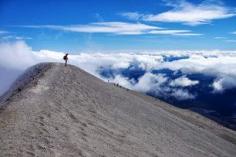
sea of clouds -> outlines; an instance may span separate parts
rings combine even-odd
[[[101,53],[97,52],[89,53],[81,53],[69,55],[69,63],[77,66],[105,81],[113,82],[130,89],[147,93],[151,92],[153,94],[163,97],[174,97],[180,100],[193,99],[199,94],[189,90],[188,87],[195,87],[203,81],[196,78],[194,79],[187,76],[194,74],[201,74],[201,76],[208,76],[213,78],[213,80],[207,83],[212,93],[219,93],[232,88],[236,88],[236,52],[230,51],[166,51],[157,51],[157,52],[113,53]],[[63,62],[62,58],[65,52],[58,52],[47,50],[33,51],[32,48],[23,41],[16,41],[12,42],[8,42],[0,43],[0,94],[7,90],[14,80],[27,68],[39,62]]]

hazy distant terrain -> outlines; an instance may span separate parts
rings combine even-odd
[[[10,91],[1,99],[6,101],[1,104],[0,121],[0,156],[153,156],[164,156],[162,157],[185,156],[226,156],[231,157],[236,154],[236,132],[223,127],[210,120],[190,111],[177,108],[153,98],[109,83],[104,82],[74,66],[63,67],[63,64],[55,63],[44,63],[31,68],[15,82]]]

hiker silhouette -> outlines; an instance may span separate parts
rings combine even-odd
[[[63,58],[65,61],[65,66],[67,66],[68,56],[69,54],[67,52]]]

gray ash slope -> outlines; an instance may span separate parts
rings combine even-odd
[[[30,68],[25,74],[21,76],[7,93],[2,98],[0,116],[0,156],[90,156],[150,156],[169,157],[178,156],[185,157],[194,156],[201,157],[210,156],[231,157],[236,154],[236,132],[216,124],[216,123],[188,110],[179,109],[163,102],[145,95],[109,84],[104,82],[76,67],[70,65],[66,67],[58,63],[43,63]]]

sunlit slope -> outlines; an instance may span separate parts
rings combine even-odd
[[[63,64],[55,63],[43,63],[30,68],[12,87],[10,91],[3,97],[2,108],[0,114],[0,156],[108,156],[138,156],[142,157],[151,156],[171,157],[176,156],[185,157],[195,156],[199,157],[212,156],[226,156],[231,157],[236,154],[236,133],[217,124],[197,114],[190,111],[178,109],[165,103],[147,96],[104,82],[76,67],[70,65],[65,68]]]

